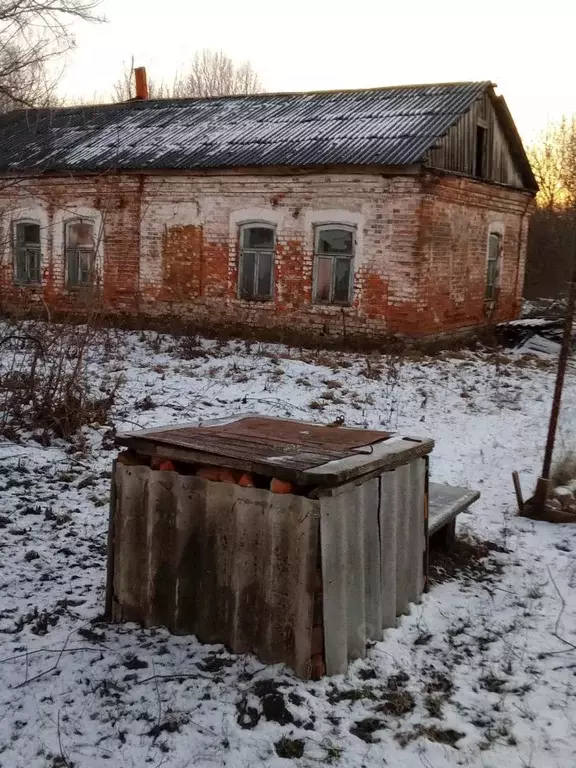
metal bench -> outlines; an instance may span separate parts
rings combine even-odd
[[[455,532],[455,524],[457,515],[464,511],[480,497],[480,492],[465,488],[430,482],[429,487],[429,507],[428,534],[429,540],[433,538],[434,542],[447,547],[453,543]]]

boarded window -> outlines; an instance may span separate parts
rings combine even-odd
[[[352,293],[355,231],[351,228],[342,228],[334,226],[317,227],[315,242],[315,267],[314,300],[319,303],[344,305],[352,303]]]
[[[501,234],[493,232],[489,234],[486,289],[485,296],[486,300],[494,300],[496,297],[498,278],[500,254],[501,252]]]
[[[66,226],[66,245],[67,279],[69,287],[80,287],[93,285],[95,280],[95,253],[93,223],[83,220],[69,222]]]
[[[41,259],[40,228],[39,224],[28,222],[17,222],[15,228],[14,282],[22,284],[39,284],[41,281]]]
[[[251,225],[242,227],[240,234],[239,281],[239,296],[244,299],[253,300],[269,300],[273,298],[273,281],[274,265],[275,233],[274,228],[262,225]]]

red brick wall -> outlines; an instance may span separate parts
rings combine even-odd
[[[415,333],[438,333],[513,319],[520,313],[523,288],[528,224],[533,202],[531,196],[499,186],[481,183],[470,179],[451,176],[431,176],[423,181],[420,215],[420,235],[416,253],[421,265],[418,310],[413,320]],[[485,300],[487,269],[488,235],[491,230],[501,235],[502,252],[500,260],[495,304],[492,308]],[[404,314],[401,324],[402,331],[410,332],[409,320]],[[391,315],[389,324],[395,325]]]
[[[46,305],[51,309],[68,312],[103,306],[120,311],[134,311],[138,308],[139,259],[140,183],[138,177],[77,177],[56,179],[24,180],[0,188],[0,307],[6,309],[21,309],[25,311]],[[94,220],[98,250],[101,258],[97,260],[99,291],[67,290],[66,284],[64,244],[64,222],[77,215],[90,215]],[[42,285],[20,287],[13,284],[12,219],[26,216],[40,222],[42,242]]]
[[[521,193],[456,177],[330,174],[293,176],[144,176],[136,175],[24,180],[0,190],[0,302],[5,310],[48,306],[56,310],[75,311],[89,304],[116,312],[175,317],[208,326],[267,328],[318,335],[353,335],[377,338],[391,331],[417,335],[449,331],[487,323],[484,301],[487,238],[490,225],[501,227],[503,238],[503,259],[495,320],[516,317],[522,290],[529,198]],[[347,308],[319,306],[312,302],[314,223],[339,222],[357,226],[357,244],[353,305]],[[266,221],[276,226],[275,289],[273,302],[250,302],[237,298],[238,224],[248,221]],[[91,294],[66,289],[63,225],[76,212],[98,215],[101,226],[99,290]],[[40,289],[13,285],[11,234],[12,217],[33,209],[43,228],[43,283]]]
[[[404,269],[408,287],[404,295],[390,302],[387,318],[389,331],[418,335],[445,333],[512,319],[518,316],[521,307],[529,217],[533,207],[532,197],[497,185],[486,184],[462,177],[430,175],[423,179],[417,210],[410,214],[418,223],[418,237],[411,253],[410,262],[395,265],[397,270]],[[490,231],[498,232],[503,239],[495,306],[491,308],[485,301],[488,236]],[[410,226],[405,212],[397,212],[396,223],[402,237],[408,237]]]

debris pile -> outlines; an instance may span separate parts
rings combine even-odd
[[[522,513],[525,517],[557,523],[576,523],[576,479],[564,485],[558,485],[549,491],[543,510],[541,511],[536,510],[533,499],[526,500]]]
[[[500,324],[498,328],[498,336],[506,346],[520,352],[536,354],[555,355],[559,354],[563,331],[564,321],[563,317],[531,317]],[[573,339],[573,346],[576,347],[576,328],[574,328]]]
[[[552,490],[548,502],[552,509],[561,510],[575,516],[576,520],[576,481],[572,481],[569,485],[558,486]]]

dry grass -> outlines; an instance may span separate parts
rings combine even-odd
[[[499,576],[502,570],[502,565],[492,556],[494,552],[504,552],[505,550],[497,544],[489,541],[484,541],[467,536],[457,538],[452,548],[447,551],[445,549],[432,546],[430,557],[430,584],[439,584],[451,579],[456,579],[488,582],[493,581]]]
[[[576,480],[576,453],[568,452],[559,460],[555,463],[551,474],[552,480],[555,487],[566,485],[572,481]]]
[[[396,716],[401,716],[409,713],[414,710],[416,703],[413,695],[409,691],[401,690],[385,694],[386,701],[377,707],[376,711]]]
[[[0,338],[0,350],[2,354],[0,373],[0,434],[10,439],[17,439],[20,430],[38,430],[44,433],[49,443],[49,434],[68,439],[86,425],[94,423],[106,424],[121,380],[119,376],[95,391],[88,370],[89,357],[96,344],[102,344],[104,332],[89,324],[81,326],[17,322],[6,326]],[[113,341],[109,338],[103,348],[108,348]]]

